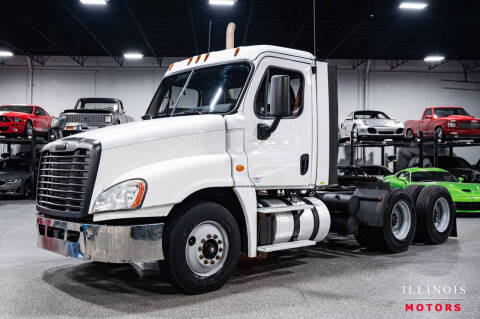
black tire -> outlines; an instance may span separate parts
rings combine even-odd
[[[409,194],[403,190],[392,191],[385,209],[383,219],[383,227],[360,226],[358,232],[355,236],[359,244],[367,249],[376,251],[380,250],[392,253],[398,253],[407,250],[414,238],[416,227],[416,216],[413,202]],[[394,222],[393,211],[396,207],[397,203],[403,207],[410,220],[410,227],[405,228],[405,237],[401,239],[395,237],[392,226],[393,222]]]
[[[406,135],[405,136],[407,140],[413,140],[414,138],[413,131],[411,129],[407,129],[406,131]]]
[[[350,133],[352,134],[350,139],[351,141],[351,143],[358,143],[361,139],[358,134],[358,129],[356,125],[353,125],[352,129],[353,133],[354,134]]]
[[[233,215],[223,206],[219,204],[211,202],[203,202],[199,201],[188,204],[179,211],[174,219],[167,224],[165,233],[163,237],[163,245],[165,260],[162,267],[168,276],[173,285],[188,293],[194,294],[207,292],[218,289],[229,279],[236,268],[239,260],[241,239],[238,225]],[[206,240],[204,244],[201,243],[201,239],[192,240],[191,234],[199,225],[205,223],[214,223],[221,226],[228,240],[228,249],[226,248],[223,254],[227,251],[227,255],[222,265],[214,274],[202,276],[194,272],[193,268],[189,266],[187,259],[187,245],[201,248],[201,246],[205,247],[210,240]],[[217,256],[220,256],[222,250],[217,245],[216,256],[207,256],[206,252],[202,260],[208,262],[207,258],[211,257],[210,262],[214,263]],[[218,241],[218,244],[222,244],[226,246],[226,243]],[[220,258],[225,258],[224,254]],[[217,264],[221,262],[219,258]]]
[[[31,140],[33,137],[33,129],[34,131],[33,125],[31,121],[27,121],[24,128],[24,137]]]
[[[31,199],[33,198],[32,193],[32,188],[30,182],[31,181],[26,181],[24,189],[24,191],[23,195],[25,199]]]
[[[419,215],[416,236],[417,241],[425,242],[431,244],[441,244],[445,242],[451,234],[455,218],[455,207],[451,196],[449,192],[446,188],[439,186],[432,185],[424,188],[420,193],[417,200],[416,205],[417,214]],[[449,214],[448,224],[443,224],[447,226],[443,231],[443,227],[437,228],[434,221],[436,218],[437,222],[440,214],[440,218],[445,213]],[[435,205],[441,203],[441,198],[443,198],[448,206],[448,211],[444,210],[441,215],[437,205],[437,210],[435,210]]]
[[[423,185],[410,185],[412,186],[408,186],[405,190],[411,197],[414,204],[415,206],[420,192],[426,187]],[[418,213],[417,216],[418,218]]]
[[[440,143],[444,141],[445,139],[444,132],[442,127],[436,127],[434,131],[434,133],[436,132],[438,133],[438,137],[437,141]],[[434,135],[435,137],[435,134]]]

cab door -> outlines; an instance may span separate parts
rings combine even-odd
[[[420,120],[419,130],[424,132],[424,136],[427,137],[433,136],[432,135],[433,115],[432,110],[431,108],[427,108],[424,113],[421,122]]]
[[[311,185],[312,169],[312,153],[313,135],[312,126],[315,121],[312,113],[311,72],[311,67],[310,63],[265,56],[260,62],[252,79],[244,102],[244,113],[247,120],[247,125],[245,137],[245,146],[248,163],[248,175],[257,188],[298,188]],[[290,77],[290,104],[289,115],[280,121],[275,131],[266,139],[262,139],[257,136],[258,124],[272,125],[274,119],[270,114],[269,91],[272,77],[276,75],[286,75]]]

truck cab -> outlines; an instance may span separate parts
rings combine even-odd
[[[314,245],[325,238],[330,230],[355,233],[362,245],[394,252],[406,251],[415,234],[415,212],[411,198],[405,191],[393,192],[381,185],[366,189],[338,189],[336,168],[337,154],[337,98],[335,69],[307,52],[272,46],[251,46],[206,53],[170,65],[144,116],[145,120],[83,133],[47,144],[42,153],[37,198],[38,245],[47,250],[88,261],[113,262],[138,262],[159,260],[173,282],[187,292],[196,293],[217,289],[227,280],[235,269],[241,251],[253,259],[260,253]],[[452,223],[439,240],[444,241],[451,234]],[[386,226],[388,231],[378,234]]]

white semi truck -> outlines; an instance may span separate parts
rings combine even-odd
[[[372,184],[361,187],[343,187],[337,183],[337,84],[335,68],[317,60],[310,53],[276,46],[249,46],[204,54],[170,65],[142,121],[84,133],[50,143],[42,151],[38,179],[37,206],[38,246],[47,250],[88,261],[119,263],[159,261],[173,283],[188,293],[198,293],[218,289],[229,279],[236,267],[241,253],[253,258],[262,253],[314,245],[324,239],[329,232],[352,233],[365,248],[397,253],[406,250],[415,238],[423,242],[440,244],[456,233],[454,209],[450,195],[443,188],[434,186],[392,190],[382,184]]]

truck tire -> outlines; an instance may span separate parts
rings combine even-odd
[[[417,201],[418,197],[420,193],[425,187],[424,185],[409,185],[405,190],[411,197],[414,204],[415,205]],[[417,216],[418,218],[418,213]],[[417,225],[418,227],[418,224]]]
[[[455,216],[455,210],[452,198],[449,192],[446,188],[439,186],[432,185],[424,188],[419,195],[416,204],[416,209],[419,216],[418,220],[419,222],[417,229],[415,241],[426,242],[430,244],[442,244],[447,240],[451,233],[454,224]]]
[[[216,290],[222,286],[230,277],[237,267],[240,253],[240,231],[234,216],[223,206],[218,203],[197,201],[189,204],[182,208],[175,218],[167,224],[163,240],[164,258],[163,267],[173,285],[188,293],[195,294]]]
[[[413,202],[409,194],[404,189],[392,192],[385,210],[383,218],[383,227],[360,226],[358,232],[355,236],[360,245],[370,250],[380,250],[393,253],[397,253],[407,250],[414,238],[416,227],[416,216]]]

